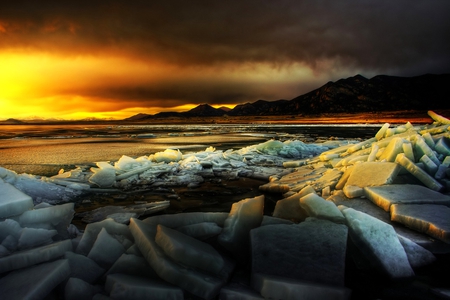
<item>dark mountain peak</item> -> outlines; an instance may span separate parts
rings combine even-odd
[[[217,109],[206,103],[205,104],[201,104],[185,113],[187,116],[199,116],[203,117],[214,116],[221,116],[225,114],[225,111],[221,110],[222,109]]]

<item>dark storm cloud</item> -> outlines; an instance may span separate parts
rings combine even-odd
[[[421,1],[415,0],[398,0],[394,1],[78,1],[69,3],[61,1],[35,1],[31,2],[11,1],[7,4],[3,4],[0,13],[0,47],[16,46],[53,51],[100,54],[109,52],[130,54],[145,60],[159,59],[180,65],[254,62],[285,63],[298,62],[306,64],[318,72],[327,72],[327,68],[343,68],[348,67],[365,70],[392,71],[406,75],[428,72],[447,72],[450,68],[450,1],[442,0]]]

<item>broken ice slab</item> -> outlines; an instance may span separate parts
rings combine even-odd
[[[59,284],[68,278],[70,273],[70,268],[67,260],[64,259],[42,264],[25,269],[12,272],[6,276],[0,279],[0,294],[2,299],[14,300],[31,299],[43,299]]]
[[[32,198],[19,190],[12,185],[11,184],[0,181],[0,219],[18,215],[22,214],[24,212],[33,208],[33,202]]]
[[[108,271],[106,275],[119,273],[124,274],[143,277],[156,279],[159,278],[157,274],[143,257],[130,254],[122,254],[119,258],[114,264]]]
[[[403,247],[407,255],[409,261],[412,268],[418,268],[429,265],[436,261],[436,257],[429,251],[405,237],[398,235],[399,240]]]
[[[64,240],[52,244],[39,247],[14,253],[8,256],[0,258],[0,273],[18,269],[26,267],[40,263],[52,260],[63,256],[66,251],[72,251],[72,244],[70,240]]]
[[[57,230],[50,230],[39,228],[28,228],[26,227],[22,229],[21,234],[18,240],[18,244],[17,246],[19,250],[23,250],[32,248],[43,245],[52,243],[52,237],[57,234]]]
[[[394,229],[392,226],[364,213],[355,210],[351,208],[346,208],[341,210],[346,218],[350,237],[355,244],[366,256],[374,265],[378,269],[392,279],[402,279],[414,276],[414,273],[410,265],[404,249],[400,242]]]
[[[441,154],[447,156],[449,156],[450,154],[450,138],[448,137],[441,137],[437,142],[435,146],[436,151]]]
[[[187,225],[176,228],[176,230],[191,237],[201,240],[203,240],[216,236],[222,232],[222,227],[218,226],[216,223],[212,222],[203,222],[201,223]]]
[[[104,268],[108,268],[112,266],[117,259],[124,253],[126,249],[124,247],[120,242],[109,234],[105,228],[102,228],[97,237],[87,257],[93,260],[100,266]]]
[[[167,227],[172,228],[176,228],[184,226],[196,224],[206,222],[211,222],[215,223],[219,226],[223,227],[226,219],[228,218],[228,213],[204,212],[193,212],[191,213],[169,214],[165,215],[161,215],[149,217],[142,221],[145,223],[156,225],[160,224]]]
[[[91,259],[83,255],[77,254],[69,251],[64,254],[64,258],[68,260],[70,267],[71,272],[70,277],[78,278],[88,283],[92,283],[100,277],[105,271],[104,269],[99,266]]]
[[[435,121],[438,123],[445,124],[450,124],[450,120],[432,111],[427,111],[428,115]]]
[[[64,289],[64,300],[71,300],[88,299],[92,299],[95,294],[102,291],[102,288],[99,286],[94,286],[78,278],[70,277],[66,283]]]
[[[221,287],[225,284],[225,280],[196,270],[187,268],[174,262],[166,256],[161,248],[156,244],[155,239],[157,226],[152,224],[147,224],[142,221],[135,219],[131,219],[129,227],[135,239],[137,245],[146,260],[157,273],[159,277],[170,283],[174,284],[199,297],[206,299],[211,299],[218,295]]]
[[[444,205],[424,204],[395,204],[391,206],[391,220],[397,222],[401,223],[410,228],[427,234],[446,243],[450,243],[450,208]]]
[[[248,236],[251,229],[258,227],[261,223],[263,218],[264,200],[264,195],[253,198],[248,198],[240,201],[233,204],[226,220],[225,221],[223,231],[218,237],[218,242],[226,249],[232,253],[237,257],[242,258],[246,256],[247,254],[249,243]]]
[[[80,241],[75,252],[84,255],[88,255],[91,249],[94,244],[98,234],[104,227],[110,235],[117,235],[125,237],[130,240],[134,240],[127,225],[120,224],[111,219],[106,219],[100,222],[92,223],[87,225]]]
[[[315,190],[311,186],[307,186],[299,192],[293,195],[283,199],[277,201],[274,209],[273,216],[279,218],[281,218],[298,222],[305,220],[308,216],[307,212],[301,207],[299,202],[301,197],[305,196],[310,193],[315,193]]]
[[[254,289],[260,292],[264,299],[274,299],[293,300],[302,299],[307,300],[324,299],[343,300],[350,299],[351,293],[350,289],[343,287],[320,284],[309,281],[304,281],[280,277],[271,275],[255,273],[256,274],[252,274],[252,285]]]
[[[224,266],[224,260],[220,254],[210,245],[172,229],[159,225],[158,226],[155,241],[161,248],[167,256],[168,256],[176,262],[185,265],[218,275]]]
[[[172,299],[170,300],[184,299],[183,290],[177,287],[164,282],[160,280],[151,280],[151,279],[123,274],[109,274],[105,284],[105,289],[113,299]]]
[[[102,169],[96,168],[91,168],[93,175],[89,178],[89,182],[93,183],[99,187],[109,187],[113,186],[116,181],[116,171],[115,169],[107,168]]]
[[[401,138],[393,138],[389,143],[379,158],[380,162],[384,160],[388,162],[393,162],[398,154],[403,152],[403,146],[407,141]]]
[[[18,222],[12,219],[7,219],[1,222],[0,223],[0,242],[1,242],[7,237],[10,235],[16,239],[19,239],[21,232],[22,228]]]
[[[400,184],[394,184],[392,185],[388,185],[373,187],[365,187],[364,192],[367,198],[386,211],[389,211],[392,204],[440,204],[450,206],[450,196],[445,195],[420,185]]]
[[[363,196],[364,195],[364,191],[361,187],[353,185],[345,185],[343,189],[345,196],[351,199],[354,198],[358,198]]]
[[[326,200],[314,193],[310,193],[300,199],[300,205],[307,213],[310,217],[314,217],[320,219],[328,220],[337,223],[344,223],[345,219],[340,210],[336,206],[333,202]]]
[[[396,163],[402,166],[403,167],[414,176],[419,180],[426,186],[431,189],[439,192],[443,190],[444,188],[442,185],[427,173],[423,170],[418,167],[410,160],[402,153],[401,153],[397,155],[396,159]]]
[[[253,229],[250,233],[251,246],[252,274],[256,273],[283,277],[301,281],[306,281],[328,285],[344,286],[345,258],[347,239],[347,227],[342,224],[338,224],[325,220],[321,220],[314,218],[309,218],[304,222],[292,225],[270,225]]]
[[[167,163],[180,161],[182,158],[182,153],[177,149],[178,150],[171,149],[167,149],[164,151],[155,153],[153,157],[156,162],[165,162]]]
[[[388,162],[366,162],[355,165],[345,185],[350,185],[357,186],[362,188],[368,186],[376,186],[388,184],[392,183],[395,178],[399,172],[400,168],[396,163]]]

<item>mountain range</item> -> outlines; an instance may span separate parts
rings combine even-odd
[[[163,112],[152,115],[140,113],[124,120],[128,121],[143,121],[147,119],[156,119],[172,117],[186,118],[191,117],[218,117],[226,115],[231,116],[263,116],[286,115],[314,115],[326,113],[340,113],[373,112],[407,110],[417,110],[450,109],[450,102],[448,88],[450,84],[450,74],[435,75],[431,74],[412,77],[403,77],[379,75],[369,79],[359,75],[328,83],[312,91],[289,100],[284,99],[272,101],[261,100],[251,103],[241,104],[232,109],[220,108],[215,108],[207,104],[202,104],[186,112]]]

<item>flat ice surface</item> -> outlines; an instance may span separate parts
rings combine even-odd
[[[347,227],[342,224],[336,224],[327,220],[321,220],[309,217],[305,222],[293,225],[272,225],[264,226],[254,229],[250,232],[252,265],[252,273],[258,273],[299,280],[303,280],[322,284],[344,286],[345,258],[347,239]]]
[[[345,185],[357,186],[362,188],[368,186],[378,186],[392,183],[395,178],[399,172],[400,168],[396,163],[390,162],[366,162],[355,165]]]
[[[22,214],[24,212],[33,208],[33,201],[31,197],[25,194],[10,184],[0,181],[0,219],[18,215]]]
[[[167,255],[175,261],[182,264],[208,272],[218,275],[224,266],[224,261],[221,255],[210,245],[175,230],[159,225],[158,226],[155,241]]]
[[[349,233],[352,240],[355,244],[378,269],[387,275],[392,279],[400,279],[414,276],[414,273],[410,265],[404,249],[399,240],[395,231],[392,226],[364,213],[358,211],[351,208],[345,208],[343,213],[347,220],[347,224],[349,228]]]
[[[38,265],[25,269],[12,272],[6,276],[0,279],[0,294],[3,299],[13,300],[34,299],[43,299],[60,283],[69,277],[70,269],[68,262],[64,259]]]
[[[382,208],[386,211],[389,211],[391,204],[440,204],[450,206],[450,196],[445,195],[420,185],[402,184],[394,184],[392,185],[387,185],[375,187],[365,187],[364,190],[365,196],[378,206]]]
[[[447,243],[450,243],[450,208],[444,205],[422,204],[395,204],[391,206],[391,217],[392,221],[399,222],[410,228],[427,234]]]

